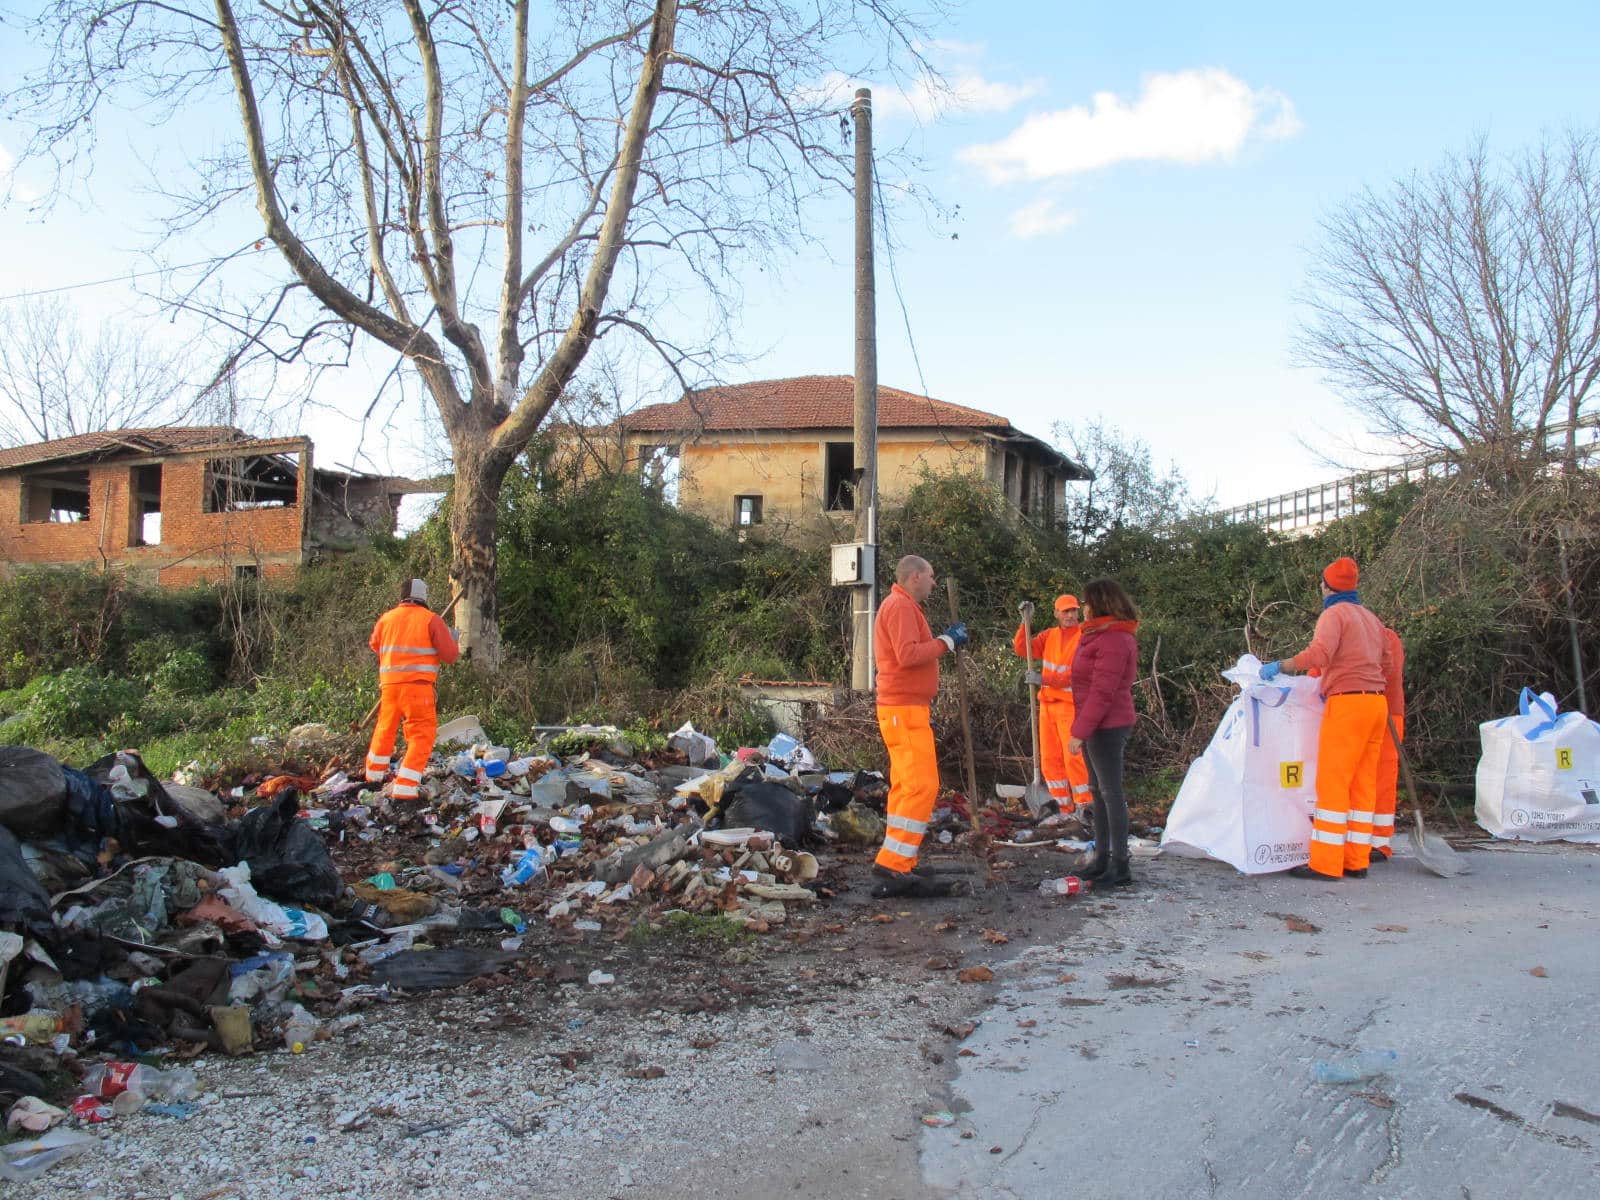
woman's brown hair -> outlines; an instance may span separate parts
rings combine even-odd
[[[1138,621],[1138,610],[1126,591],[1114,579],[1102,578],[1090,582],[1085,589],[1085,600],[1094,617],[1110,616],[1116,619]]]

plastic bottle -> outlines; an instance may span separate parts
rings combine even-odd
[[[1397,1062],[1398,1053],[1391,1049],[1361,1051],[1350,1058],[1334,1062],[1316,1061],[1314,1071],[1317,1082],[1328,1084],[1346,1084],[1358,1082],[1386,1072]]]
[[[66,1030],[66,1021],[56,1013],[46,1010],[35,1010],[21,1015],[0,1019],[0,1037],[22,1036],[27,1042],[35,1044],[48,1044],[56,1034]]]
[[[546,853],[541,847],[534,847],[525,851],[514,864],[504,869],[501,874],[502,885],[508,887],[519,886],[530,882],[543,873],[546,865]]]
[[[284,1028],[284,1046],[295,1054],[301,1053],[314,1041],[321,1023],[300,1005],[294,1005]]]
[[[193,1071],[185,1068],[158,1069],[131,1062],[110,1061],[91,1068],[84,1077],[83,1088],[87,1094],[111,1101],[125,1093],[147,1100],[179,1102],[193,1098],[199,1094],[198,1079]]]
[[[1066,896],[1077,895],[1089,890],[1089,884],[1074,875],[1043,880],[1039,886],[1039,893],[1043,896]]]

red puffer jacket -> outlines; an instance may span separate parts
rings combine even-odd
[[[1072,689],[1077,707],[1071,731],[1074,738],[1084,739],[1099,729],[1126,727],[1135,723],[1136,717],[1131,689],[1137,670],[1137,646],[1135,635],[1139,622],[1100,617],[1085,622],[1072,667]]]

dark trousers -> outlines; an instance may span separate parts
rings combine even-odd
[[[1129,814],[1123,784],[1123,762],[1125,748],[1133,726],[1098,729],[1084,740],[1084,751],[1089,771],[1089,783],[1094,799],[1092,810],[1097,852],[1105,853],[1114,859],[1128,859]]]

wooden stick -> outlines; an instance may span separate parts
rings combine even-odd
[[[968,797],[970,804],[977,805],[980,801],[976,777],[975,759],[970,724],[968,694],[964,668],[965,657],[958,648],[956,652],[956,672],[959,688],[960,713],[965,751]],[[954,576],[947,576],[947,583],[951,624],[959,622],[956,582]]]

